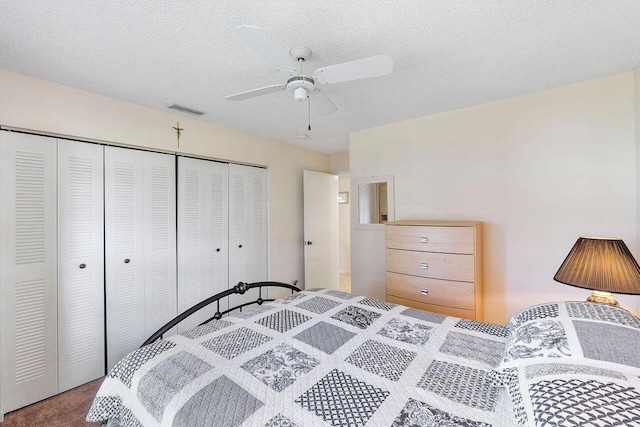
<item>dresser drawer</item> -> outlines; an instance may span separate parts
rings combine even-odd
[[[458,281],[474,282],[474,255],[456,254],[445,254],[426,252],[422,252],[392,249],[387,249],[386,254],[386,271],[391,272],[431,278]]]
[[[444,315],[475,320],[480,320],[477,316],[476,311],[448,307],[423,303],[421,302],[396,297],[391,295],[387,295],[387,301],[393,303],[403,305],[409,307]]]
[[[474,231],[473,227],[431,226],[387,226],[385,236],[387,248],[403,249],[417,251],[423,251],[449,253],[469,254],[473,254],[475,245],[474,238]]]
[[[386,292],[391,295],[424,303],[451,307],[469,310],[475,310],[474,283],[440,280],[399,274],[388,272],[386,275]]]

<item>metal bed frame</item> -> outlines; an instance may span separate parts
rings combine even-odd
[[[143,347],[156,341],[163,338],[164,334],[185,319],[201,309],[215,302],[217,303],[217,307],[216,312],[213,317],[201,323],[199,326],[206,324],[213,320],[218,320],[224,315],[235,310],[240,309],[253,304],[261,305],[265,302],[273,301],[275,299],[262,299],[262,287],[278,287],[290,289],[293,293],[302,291],[294,285],[298,282],[295,280],[293,285],[280,282],[270,281],[259,282],[251,283],[240,282],[232,288],[210,297],[195,305],[183,312],[160,328],[140,346]],[[229,309],[222,312],[220,310],[220,299],[232,295],[237,294],[241,295],[254,288],[259,288],[259,295],[257,300],[248,302]]]

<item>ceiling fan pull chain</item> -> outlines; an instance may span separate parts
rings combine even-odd
[[[308,109],[308,131],[311,131],[310,116],[310,99],[309,95],[307,95]]]

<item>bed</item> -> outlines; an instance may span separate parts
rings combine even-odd
[[[288,297],[228,314],[187,332],[151,342],[124,358],[108,373],[88,413],[87,421],[101,421],[110,426],[299,426],[421,426],[640,425],[640,320],[623,309],[584,302],[549,303],[528,308],[516,314],[506,326],[450,317],[333,290],[317,289],[294,293]]]

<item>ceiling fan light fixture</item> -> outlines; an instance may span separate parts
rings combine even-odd
[[[294,98],[295,100],[300,102],[302,101],[306,101],[308,97],[308,93],[306,89],[302,87],[297,87],[299,88],[294,89]]]

